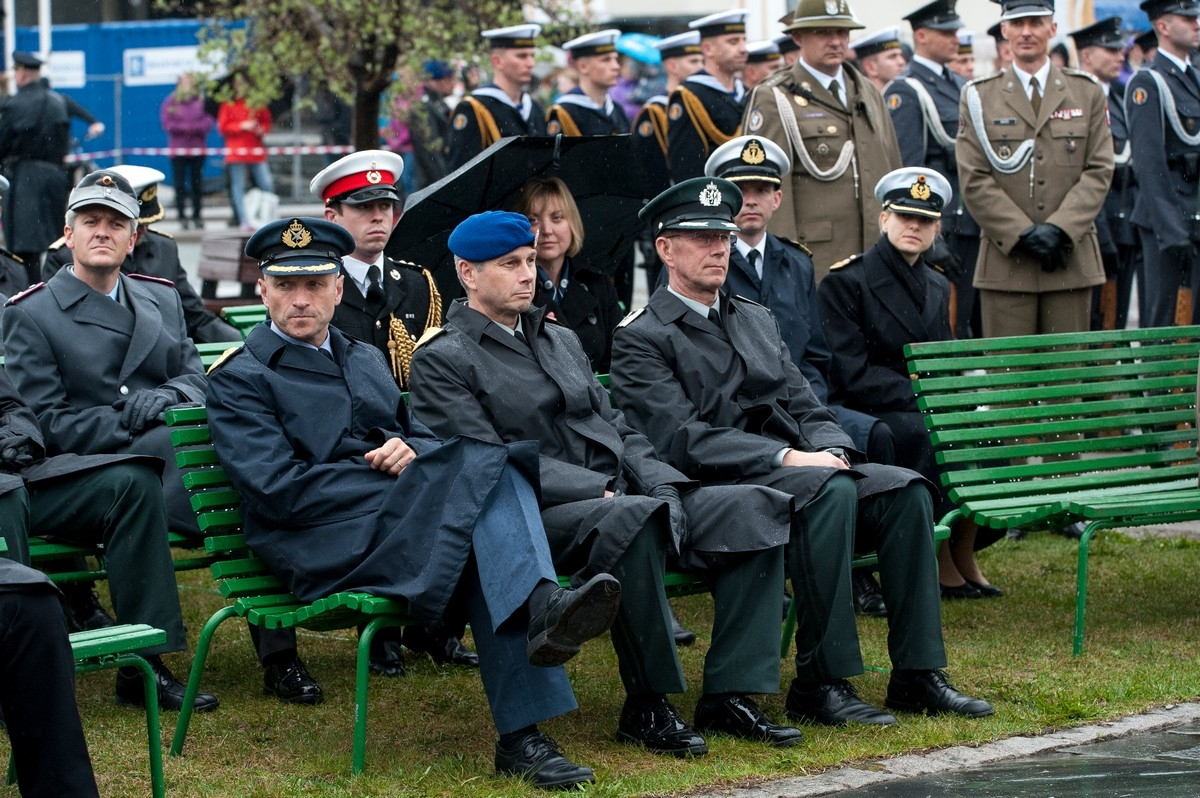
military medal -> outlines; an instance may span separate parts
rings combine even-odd
[[[1068,153],[1072,153],[1076,152],[1077,148],[1075,140],[1069,137],[1067,141],[1066,148]]]
[[[821,142],[816,149],[817,154],[824,156],[830,152],[830,148],[825,142]]]
[[[400,280],[400,272],[396,269],[391,269],[389,272],[389,276],[394,280]]]
[[[998,155],[1002,158],[1006,159],[1012,157],[1012,151],[1008,145],[1004,144],[998,148]]]

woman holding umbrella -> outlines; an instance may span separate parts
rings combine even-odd
[[[882,236],[868,252],[833,265],[818,286],[821,323],[832,354],[830,400],[877,417],[890,427],[895,438],[896,464],[916,470],[938,488],[935,517],[942,517],[954,507],[940,482],[933,450],[913,393],[903,350],[906,343],[950,339],[949,282],[928,264],[925,257],[940,231],[941,211],[953,199],[950,185],[944,176],[932,169],[909,167],[887,173],[875,187],[875,198],[883,207],[879,220]],[[977,539],[977,526],[964,518],[953,527],[950,540],[938,552],[942,598],[975,598],[1000,596],[1003,592],[987,581],[974,557],[974,550],[995,541]]]
[[[573,330],[579,338],[594,370],[598,373],[607,373],[610,365],[612,335],[623,312],[611,281],[606,274],[573,265],[572,260],[582,249],[584,233],[580,211],[567,185],[560,178],[539,176],[526,181],[518,196],[513,210],[528,217],[536,234],[537,284],[534,305],[544,306],[557,322]]]

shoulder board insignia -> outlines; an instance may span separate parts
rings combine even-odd
[[[1007,73],[1004,71],[1000,71],[992,74],[970,80],[966,85],[968,86],[977,85],[997,79]]]
[[[394,258],[389,256],[387,260],[389,264],[394,264],[419,271],[425,270],[423,269],[425,268],[416,263],[398,258]]]
[[[804,244],[795,240],[781,236],[775,236],[784,244],[798,249],[811,258],[813,254],[812,250]]]
[[[738,302],[738,304],[742,304],[754,306],[761,308],[770,312],[770,309],[758,302],[742,295],[735,295],[734,297]]]
[[[143,227],[142,229],[147,232],[169,239],[174,239],[174,236],[170,233],[153,228],[149,227]]]
[[[40,282],[13,296],[9,299],[7,304],[13,304],[29,296],[45,287],[46,283],[44,282]]]
[[[829,268],[830,271],[836,270],[847,266],[862,259],[862,254],[860,253],[833,264]]]
[[[790,69],[783,69],[774,73],[767,78],[761,81],[759,85],[770,86],[776,86],[781,84],[790,77]]]
[[[169,287],[174,288],[175,284],[173,281],[163,278],[137,273],[130,273],[126,276],[139,280],[161,284]]]
[[[65,236],[61,236],[56,240],[49,245],[48,251],[52,252],[57,251],[65,246]]]
[[[428,327],[417,342],[416,347],[420,347],[431,341],[446,331],[441,327]]]
[[[24,259],[20,256],[7,250],[7,249],[0,248],[0,254],[18,263],[23,264],[25,263]]]
[[[629,313],[618,323],[617,328],[623,328],[641,315],[646,309],[645,305]]]
[[[211,374],[228,360],[242,350],[245,347],[242,345],[237,345],[226,350],[216,359],[205,374]]]
[[[1074,77],[1084,78],[1098,85],[1099,85],[1099,81],[1094,75],[1078,69],[1067,67],[1063,67],[1062,72],[1066,75]]]

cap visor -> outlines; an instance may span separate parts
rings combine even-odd
[[[123,204],[118,200],[107,197],[102,197],[98,198],[87,198],[78,200],[68,206],[68,210],[77,211],[90,206],[104,206],[117,211],[127,218],[132,219],[138,218],[138,209]]]
[[[383,186],[381,187],[372,187],[359,189],[334,200],[353,206],[365,204],[381,200],[390,200],[394,202],[400,202],[401,198],[397,190],[392,186]]]
[[[906,205],[901,202],[893,202],[885,207],[886,211],[907,215],[920,216],[933,219],[938,219],[942,218],[942,213],[925,207],[919,207]]]
[[[683,219],[671,221],[664,224],[662,231],[675,230],[715,230],[736,232],[740,229],[735,223],[727,219],[719,218],[711,219]]]

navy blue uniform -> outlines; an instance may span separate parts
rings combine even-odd
[[[671,94],[668,106],[668,155],[671,179],[677,183],[687,179],[703,175],[705,163],[713,150],[741,133],[741,120],[745,108],[746,92],[740,80],[736,80],[734,91],[730,92],[719,85],[714,77],[702,70],[689,78]],[[701,108],[689,101],[689,95]]]
[[[543,109],[527,94],[523,94],[520,106],[516,106],[492,83],[478,89],[456,106],[451,119],[452,132],[450,138],[450,170],[456,169],[473,158],[500,138],[524,135],[546,135]],[[472,100],[479,102],[490,116],[499,134],[494,138],[487,132],[488,124],[482,124]]]

